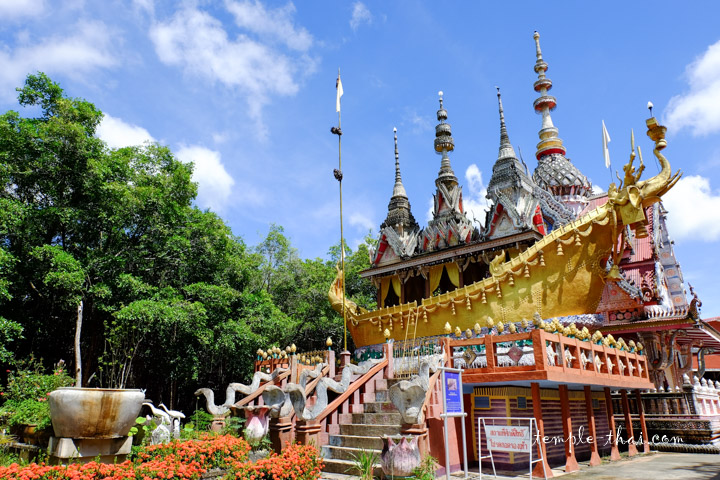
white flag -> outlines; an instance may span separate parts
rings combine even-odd
[[[610,160],[609,152],[608,148],[608,144],[611,140],[605,125],[604,120],[602,122],[603,146],[603,152],[605,163],[606,168],[610,168],[611,163]]]
[[[336,99],[336,112],[340,112],[341,109],[340,104],[340,100],[343,94],[343,89],[339,73],[338,76],[336,83],[337,96]]]

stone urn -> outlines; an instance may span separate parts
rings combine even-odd
[[[140,389],[110,389],[63,387],[51,392],[48,400],[53,428],[56,437],[60,438],[89,439],[105,439],[127,437],[140,413],[145,395]]]
[[[412,477],[415,469],[420,466],[421,458],[417,443],[417,437],[412,436],[409,440],[403,436],[397,442],[393,437],[387,436],[383,437],[384,446],[381,455],[381,463],[382,469],[386,476],[391,478],[396,477]]]

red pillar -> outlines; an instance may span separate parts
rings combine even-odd
[[[574,453],[572,421],[571,419],[567,385],[560,385],[559,390],[561,405],[565,453],[566,459],[565,472],[572,472],[580,470]]]
[[[538,383],[533,382],[531,385],[532,399],[534,415],[537,425],[537,437],[538,459],[541,454],[544,462],[538,462],[534,468],[533,475],[540,476],[546,473],[548,478],[553,477],[553,474],[547,461],[547,455],[545,442],[543,441],[544,437],[544,426],[541,402],[540,387]],[[544,473],[543,470],[543,463],[544,465]]]
[[[638,406],[638,411],[639,413],[641,430],[643,441],[643,453],[650,453],[649,441],[648,436],[645,417],[643,404],[640,390],[635,390],[636,398]]]
[[[614,413],[613,408],[612,399],[609,387],[605,387],[606,407],[607,413],[608,425],[610,430],[611,452],[610,461],[616,461],[621,459],[619,452],[617,445],[617,432],[614,417]]]
[[[601,464],[601,460],[598,452],[595,420],[592,402],[592,394],[591,387],[586,385],[584,388],[588,427],[588,433],[592,440],[590,443],[591,455],[589,466],[596,466]]]
[[[621,390],[622,405],[624,416],[627,435],[628,445],[628,455],[631,456],[637,455],[637,448],[635,444],[631,417],[630,415],[629,404],[626,389]]]

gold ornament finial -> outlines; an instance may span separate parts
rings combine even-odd
[[[472,331],[469,327],[465,332],[466,338],[472,338]]]
[[[297,349],[296,345],[293,343],[290,347],[291,351],[293,354],[296,353]]]
[[[389,329],[387,328],[386,328],[383,333],[385,338],[388,339],[390,338],[391,333]]]
[[[505,327],[502,321],[501,321],[497,323],[497,329],[498,333],[502,333],[504,331]]]
[[[509,332],[513,334],[516,333],[517,328],[515,324],[516,323],[510,322],[508,328],[509,328]]]
[[[460,337],[462,336],[462,332],[458,326],[456,326],[455,329],[455,336],[459,338]]]
[[[332,337],[328,337],[326,341],[326,345],[327,347],[331,347],[333,343],[332,339],[330,338]]]
[[[446,334],[450,334],[452,332],[452,328],[448,321],[447,321],[444,327],[444,331]]]
[[[480,335],[482,330],[479,324],[480,323],[475,323],[474,328],[475,333],[478,335]]]

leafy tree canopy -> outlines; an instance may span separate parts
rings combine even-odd
[[[267,236],[257,247],[247,247],[216,214],[193,206],[198,186],[191,180],[193,165],[180,162],[168,148],[157,144],[111,149],[95,135],[103,113],[86,100],[69,98],[60,86],[42,73],[28,76],[24,86],[18,89],[18,103],[34,116],[25,117],[12,110],[0,116],[0,305],[0,364],[35,354],[50,364],[61,358],[71,360],[78,303],[83,302],[82,348],[84,384],[147,388],[149,397],[186,407],[193,402],[192,392],[199,386],[222,387],[231,381],[247,381],[252,373],[256,349],[295,343],[302,350],[322,348],[328,335],[337,347],[342,346],[343,321],[330,307],[326,296],[334,275],[340,246],[332,247],[329,259],[301,259],[280,226],[270,225]],[[356,274],[367,267],[369,238],[354,252],[346,250],[348,294],[365,307],[375,306],[373,288]]]

